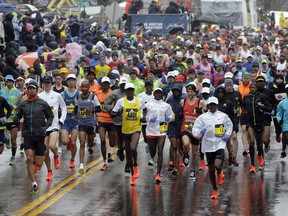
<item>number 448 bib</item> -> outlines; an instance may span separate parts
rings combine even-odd
[[[215,127],[215,135],[216,137],[220,137],[224,136],[224,135],[226,131],[223,124],[216,124]]]

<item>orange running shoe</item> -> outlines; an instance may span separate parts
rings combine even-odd
[[[180,167],[184,167],[184,165],[182,157],[180,157],[179,161],[179,165]]]
[[[74,160],[71,159],[69,164],[69,168],[75,168],[75,165]]]
[[[256,173],[256,169],[255,166],[251,166],[250,171],[250,173]]]
[[[258,157],[258,161],[259,169],[264,169],[264,159],[262,155],[261,155],[259,156]]]
[[[133,169],[134,167],[134,176],[136,179],[140,177],[139,169],[138,166],[134,166]]]
[[[53,174],[51,169],[50,172],[49,170],[46,178],[46,181],[52,181]]]
[[[103,171],[106,171],[108,168],[108,166],[104,163],[101,169],[99,170]]]
[[[199,169],[200,171],[204,171],[205,167],[205,160],[201,160],[200,163]]]
[[[134,175],[131,177],[130,185],[133,186],[137,185],[136,184],[136,179]]]
[[[225,177],[222,171],[219,175],[218,173],[218,184],[220,185],[224,184],[224,177]]]
[[[155,178],[155,183],[157,184],[161,183],[161,180],[160,173],[157,173],[156,177]]]
[[[61,165],[60,157],[57,155],[57,157],[54,156],[54,165],[55,169],[60,169]]]
[[[211,196],[211,199],[217,199],[219,194],[219,191],[217,190],[213,190],[213,192]]]
[[[40,167],[35,164],[34,165],[34,171],[35,175],[40,169],[41,171],[41,167]]]

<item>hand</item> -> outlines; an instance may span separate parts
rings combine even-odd
[[[167,116],[165,116],[164,120],[165,118],[165,122],[169,122],[171,119]]]
[[[222,138],[223,141],[227,142],[229,140],[229,136],[225,134]]]
[[[263,107],[265,105],[263,103],[259,102],[257,102],[256,105],[258,107]]]
[[[58,122],[61,127],[63,126],[63,123],[60,119]]]
[[[71,116],[70,120],[73,121],[75,121],[76,120],[76,116]]]
[[[283,121],[282,118],[279,122],[280,125],[283,125]]]
[[[271,116],[275,116],[276,113],[275,110],[272,110],[270,114]]]
[[[90,115],[92,111],[92,109],[88,107],[85,108],[85,113],[88,115]]]
[[[205,128],[203,128],[200,132],[202,136],[205,134],[207,129]]]
[[[0,117],[0,121],[1,125],[5,125],[7,121],[7,118],[6,117],[2,117],[1,119]]]
[[[150,118],[149,122],[154,123],[156,123],[157,117],[154,117]]]

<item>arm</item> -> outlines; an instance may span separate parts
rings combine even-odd
[[[6,100],[6,99],[3,98],[3,105],[6,110],[7,110],[6,116],[7,120],[11,115],[12,111],[12,107],[10,106]]]
[[[46,125],[46,129],[47,128],[51,126],[54,118],[54,115],[51,108],[48,104],[47,101],[44,106],[44,111],[45,117],[47,120],[45,127]]]
[[[225,134],[229,136],[232,134],[233,126],[233,124],[229,117],[226,115],[225,114],[224,123],[224,127],[226,131]]]
[[[61,118],[59,120],[63,125],[66,118],[67,112],[67,108],[65,103],[61,95],[59,95],[59,99],[58,99],[61,110]]]
[[[286,99],[285,99],[279,103],[277,107],[277,112],[276,117],[278,122],[281,124],[281,120],[282,122],[283,120],[284,113],[283,104]]]

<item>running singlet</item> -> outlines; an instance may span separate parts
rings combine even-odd
[[[67,91],[65,91],[62,93],[62,97],[63,97],[65,104],[66,102],[67,111],[67,115],[71,116],[74,115],[75,102],[75,98],[78,97],[79,93],[78,89],[77,91],[76,89],[75,91],[72,95],[74,96],[70,97]]]
[[[93,110],[94,106],[95,108],[94,100],[95,96],[93,93],[89,93],[89,96],[86,98],[84,100],[80,94],[79,95],[77,99],[78,99],[78,119],[79,125],[95,126],[96,126],[95,113],[94,115],[93,111],[90,113],[86,113],[85,108],[90,108]]]
[[[141,131],[142,126],[140,121],[141,115],[141,109],[138,97],[135,97],[135,102],[133,103],[129,103],[126,96],[124,98],[124,104],[122,118],[122,133],[127,134],[131,134],[137,131]]]
[[[189,100],[185,100],[184,102],[183,113],[184,117],[181,129],[181,133],[183,131],[187,131],[192,134],[192,129],[196,119],[200,114],[197,110],[199,107],[199,105],[200,99],[198,98],[197,97],[193,105],[190,105],[188,101]]]
[[[102,90],[96,92],[96,95],[100,104],[101,112],[99,113],[98,114],[98,122],[107,123],[113,123],[112,118],[111,120],[110,116],[108,112],[102,112],[106,110],[104,108],[104,103],[107,97],[111,94],[112,90],[110,88],[109,90],[105,95],[102,91]]]

